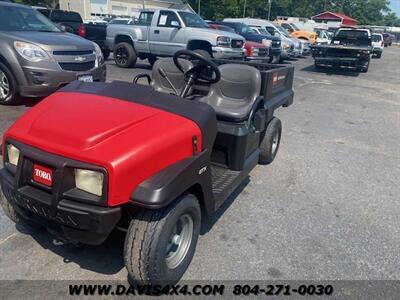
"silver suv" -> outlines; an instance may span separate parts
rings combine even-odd
[[[30,97],[36,97],[47,96],[62,86],[74,80],[93,81],[105,81],[106,69],[100,48],[94,43],[75,35],[63,32],[44,16],[35,10],[26,6],[4,2],[0,2],[0,104],[12,104],[16,102],[19,96]]]

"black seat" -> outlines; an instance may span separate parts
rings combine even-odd
[[[184,86],[185,80],[185,76],[175,65],[172,58],[163,58],[157,60],[154,64],[152,70],[152,78],[151,85],[155,91],[171,94],[175,94],[174,90],[168,82],[168,81],[162,73],[166,74],[168,78],[173,85],[177,91],[179,95]],[[189,61],[184,59],[179,59],[180,62],[185,72],[192,68],[193,64]]]
[[[261,74],[256,68],[242,64],[224,64],[219,67],[221,74],[221,80],[211,86],[207,96],[199,99],[199,101],[206,103],[213,107],[216,112],[218,119],[234,122],[241,122],[246,120],[249,116],[252,107],[260,94],[261,88]]]

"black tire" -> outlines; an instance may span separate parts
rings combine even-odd
[[[359,71],[363,73],[367,73],[369,69],[369,61],[368,63],[365,67],[361,67],[360,66]]]
[[[150,65],[153,66],[157,59],[157,57],[152,55],[153,56],[149,56],[147,59]]]
[[[105,49],[102,53],[105,61],[106,60],[109,58],[110,54],[111,51],[108,49],[106,51]]]
[[[124,261],[130,277],[135,282],[139,284],[174,284],[179,281],[188,267],[194,255],[201,224],[201,211],[199,203],[196,197],[191,194],[185,194],[176,201],[164,209],[156,210],[149,210],[143,209],[139,210],[131,222],[127,232],[124,248]],[[176,266],[172,268],[168,266],[167,257],[167,247],[177,246],[179,248],[176,243],[172,243],[171,235],[180,219],[188,216],[192,219],[193,230],[190,242],[186,242],[188,246],[182,259]],[[178,254],[180,250],[175,250]]]
[[[125,68],[134,67],[136,63],[137,59],[137,54],[135,50],[131,44],[125,42],[121,42],[116,45],[114,49],[114,60],[117,66],[123,68]]]
[[[278,118],[274,117],[268,124],[266,129],[265,134],[260,144],[260,148],[259,163],[262,164],[270,164],[275,158],[279,148],[281,137],[282,127],[281,122]]]
[[[14,208],[5,196],[0,187],[0,205],[3,209],[4,213],[10,220],[19,225],[21,225],[28,229],[41,229],[42,227],[41,225],[29,220],[22,218]]]
[[[1,62],[0,63],[0,104],[5,105],[13,105],[17,103],[18,101],[18,86],[15,77],[7,66]],[[8,86],[8,91],[5,95],[6,91],[6,86]],[[3,95],[4,92],[4,97]]]
[[[382,53],[377,53],[376,57],[379,59],[382,57]]]
[[[11,220],[15,223],[20,223],[21,219],[20,217],[13,207],[6,198],[1,189],[0,187],[0,206],[1,206],[3,210],[5,215]]]
[[[208,59],[212,58],[211,52],[210,54],[207,50],[201,49],[195,49],[197,50],[193,50],[193,52],[197,53]]]
[[[322,70],[323,68],[324,67],[315,62],[314,65],[315,69],[318,70]]]

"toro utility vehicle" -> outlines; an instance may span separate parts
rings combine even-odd
[[[153,67],[152,76],[140,75],[134,81],[144,77],[149,79],[149,86],[123,82],[103,83],[74,81],[42,101],[25,114],[4,133],[3,142],[4,169],[0,170],[1,204],[6,215],[15,222],[28,225],[40,224],[66,241],[95,245],[102,243],[114,229],[123,229],[126,233],[124,252],[125,265],[131,278],[139,283],[177,283],[189,265],[194,254],[202,222],[219,208],[258,163],[267,164],[273,161],[278,150],[281,136],[281,121],[273,116],[275,109],[288,106],[293,102],[293,67],[263,64],[210,60],[195,52],[181,49],[171,58],[157,60]]]

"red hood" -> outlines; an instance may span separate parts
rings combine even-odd
[[[4,138],[11,138],[45,151],[73,159],[102,166],[108,170],[110,179],[109,196],[111,205],[125,202],[135,186],[165,167],[193,154],[192,137],[197,136],[201,147],[201,135],[199,127],[192,121],[181,116],[151,107],[131,102],[96,95],[65,92],[58,92],[48,97],[25,114],[7,131]]]

